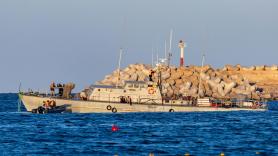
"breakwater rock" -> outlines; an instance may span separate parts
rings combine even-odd
[[[105,76],[104,80],[97,82],[97,84],[110,85],[123,84],[123,82],[128,80],[139,81],[148,81],[150,72],[152,69],[154,72],[154,82],[158,81],[159,70],[161,72],[162,88],[162,93],[168,97],[173,97],[188,96],[197,97],[198,95],[202,97],[227,98],[236,98],[240,96],[257,99],[264,98],[278,98],[278,91],[276,91],[278,86],[278,69],[277,65],[269,66],[260,66],[242,67],[239,65],[234,66],[232,65],[226,65],[220,69],[215,69],[208,65],[203,67],[197,66],[178,67],[170,66],[172,67],[162,66],[158,69],[157,67],[153,68],[149,65],[141,64],[132,64],[124,69],[120,70],[120,80],[118,80],[118,75],[119,73],[116,69],[112,74]]]

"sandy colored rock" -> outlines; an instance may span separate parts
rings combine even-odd
[[[176,79],[175,81],[175,85],[178,86],[182,85],[183,84],[183,80],[181,79]]]
[[[250,66],[252,67],[242,67],[242,70],[245,71],[252,71],[256,70],[256,67],[254,66]]]
[[[171,76],[169,72],[165,72],[161,74],[161,78],[164,80],[168,79],[169,77],[170,79],[170,75]]]
[[[223,69],[223,71],[237,71],[238,69],[232,65],[225,65]]]
[[[210,76],[202,72],[200,75],[201,79],[206,81],[209,80],[210,80]]]
[[[261,97],[265,99],[267,99],[271,98],[271,94],[270,93],[266,93],[261,96]]]
[[[175,72],[171,73],[171,79],[179,79],[183,76],[183,72]]]
[[[265,70],[270,71],[277,71],[278,70],[278,66],[277,65],[273,65],[271,66],[267,66],[266,65]]]
[[[183,76],[181,77],[189,77],[193,75],[193,71],[188,70],[184,70],[183,72]]]
[[[231,92],[232,89],[236,86],[236,82],[233,82],[229,83],[224,83],[224,94],[226,95]]]
[[[170,79],[166,81],[172,86],[175,84],[175,80],[174,79]]]
[[[278,97],[278,92],[276,91],[278,87],[278,69],[277,65],[267,66],[259,66],[243,67],[239,65],[234,66],[232,65],[227,65],[222,69],[214,69],[209,66],[205,66],[202,68],[199,66],[192,66],[179,68],[171,66],[170,68],[164,66],[160,68],[162,81],[163,82],[162,93],[171,96],[180,94],[184,95],[198,97],[198,87],[201,77],[201,88],[200,93],[203,96],[211,96],[217,98],[229,98],[238,96],[242,94],[251,97],[252,94],[256,98],[258,98],[260,94],[257,92],[257,88],[263,92],[261,95],[266,98],[267,97]],[[118,80],[118,71],[116,70],[110,74],[105,76],[103,80],[97,82],[98,84],[107,85],[115,85],[118,83],[124,84],[122,83],[127,80],[140,81],[148,81],[151,68],[150,66],[142,64],[134,64],[127,67],[120,71],[120,83]],[[158,82],[158,68],[154,68],[155,73],[153,78],[154,82]],[[204,71],[200,74],[201,69]]]

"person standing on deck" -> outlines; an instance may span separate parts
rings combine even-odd
[[[56,86],[53,80],[50,85],[50,88],[51,96],[54,96],[55,94],[55,88]]]
[[[152,82],[153,82],[154,73],[156,73],[152,70],[151,69],[149,76],[149,81]]]

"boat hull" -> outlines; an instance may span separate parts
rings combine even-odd
[[[114,103],[95,101],[88,101],[74,100],[62,99],[46,97],[41,97],[25,95],[20,95],[21,100],[23,103],[26,109],[30,112],[34,109],[36,109],[43,104],[43,101],[50,100],[55,100],[57,106],[62,106],[60,105],[68,104],[72,106],[70,108],[73,113],[112,113],[112,110],[108,110],[107,107],[109,104],[112,108],[116,108],[117,112],[169,112],[171,109],[175,112],[199,112],[222,111],[265,111],[265,109],[260,109],[238,108],[230,108],[208,107],[197,107],[193,106],[175,105],[150,104],[137,104],[135,103],[131,105],[129,104],[118,103]]]

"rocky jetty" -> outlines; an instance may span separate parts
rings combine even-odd
[[[237,98],[240,96],[244,96],[249,98],[258,99],[265,98],[263,99],[278,98],[278,93],[277,89],[278,85],[278,69],[277,65],[269,66],[259,66],[243,67],[239,65],[234,66],[232,65],[227,65],[221,69],[215,69],[208,65],[202,67],[198,66],[178,67],[170,67],[164,66],[152,68],[150,65],[140,64],[133,64],[120,71],[120,80],[118,80],[118,70],[114,71],[112,74],[105,76],[104,80],[97,82],[97,84],[108,85],[115,85],[118,83],[123,84],[123,82],[127,80],[140,81],[148,81],[151,69],[155,72],[154,77],[154,81],[158,82],[158,75],[160,70],[162,82],[162,94],[163,94],[170,98],[175,97],[185,96],[198,97],[198,95],[202,97],[211,97],[224,99],[231,98]]]

